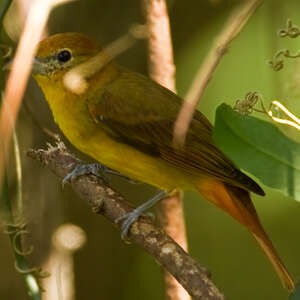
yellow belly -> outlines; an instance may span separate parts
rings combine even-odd
[[[168,163],[159,158],[153,157],[137,150],[130,146],[117,142],[109,137],[106,133],[98,129],[98,132],[83,143],[77,141],[72,141],[70,137],[71,142],[80,150],[106,166],[115,170],[135,180],[139,181],[167,190],[171,190],[175,188],[190,189],[194,188],[192,184],[193,180],[192,176],[179,169],[174,167]]]
[[[121,173],[135,180],[143,182],[168,191],[176,188],[189,189],[193,189],[194,176],[191,175],[180,169],[173,166],[162,159],[145,154],[128,145],[118,142],[110,137],[101,127],[101,125],[95,123],[92,119],[87,109],[86,100],[66,92],[64,88],[60,82],[55,83],[59,86],[54,85],[53,82],[43,77],[35,77],[42,88],[52,111],[55,120],[64,134],[76,148],[93,158],[104,165]]]

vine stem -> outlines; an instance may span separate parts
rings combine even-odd
[[[24,276],[24,279],[27,287],[28,293],[33,300],[42,300],[41,293],[38,277],[37,276],[41,274],[39,268],[30,268],[29,264],[25,256],[31,252],[31,248],[27,251],[23,248],[22,243],[22,236],[26,233],[25,226],[20,223],[20,221],[16,221],[13,211],[12,205],[11,198],[8,191],[8,181],[5,175],[1,191],[1,200],[3,204],[6,226],[6,231],[9,236],[12,246],[15,258],[16,259],[15,264],[17,271]],[[21,165],[20,152],[16,134],[14,132],[14,148],[16,165],[17,179],[17,196],[18,200],[17,203],[18,209],[17,218],[21,218],[20,211],[20,205],[23,201],[22,196],[22,169]]]

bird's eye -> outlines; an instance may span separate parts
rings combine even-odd
[[[58,53],[57,58],[60,62],[64,63],[70,60],[71,59],[71,55],[70,51],[66,50],[63,50]]]

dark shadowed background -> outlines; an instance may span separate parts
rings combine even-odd
[[[103,299],[107,300],[148,299],[163,299],[163,285],[160,266],[141,249],[123,242],[118,231],[102,217],[93,215],[88,205],[76,197],[68,186],[63,189],[59,180],[39,164],[26,157],[26,151],[30,148],[44,147],[49,140],[33,122],[26,109],[22,108],[17,128],[21,146],[24,177],[23,187],[27,221],[31,232],[29,238],[35,249],[31,257],[35,264],[41,265],[48,255],[52,232],[62,223],[70,222],[78,225],[86,232],[87,240],[85,247],[75,254],[75,269],[76,299]],[[277,29],[284,28],[288,17],[300,26],[300,4],[298,0],[282,1],[269,0],[263,5],[249,22],[238,38],[234,40],[228,52],[223,58],[199,105],[199,109],[213,122],[216,107],[223,101],[231,105],[250,91],[259,91],[264,97],[266,106],[271,100],[277,99],[281,101],[298,116],[300,115],[300,60],[286,61],[285,69],[276,74],[267,64],[278,49],[287,48],[295,52],[300,48],[300,39],[289,40],[278,38]],[[185,211],[190,252],[200,263],[211,271],[213,280],[228,299],[259,300],[271,299],[276,300],[286,299],[288,295],[281,285],[274,271],[248,232],[232,219],[205,201],[197,193],[187,192],[185,196]],[[177,72],[177,86],[179,95],[184,97],[194,75],[233,7],[243,1],[223,0],[194,0],[184,1],[169,1],[169,8]],[[50,34],[73,31],[85,33],[105,45],[124,34],[132,23],[144,22],[140,0],[81,0],[56,8],[51,15],[48,29]],[[265,228],[296,281],[300,279],[299,239],[300,229],[300,205],[294,200],[283,196],[277,191],[266,188],[267,197],[252,196]],[[28,299],[22,277],[15,272],[13,254],[6,234],[0,234],[0,299]],[[31,80],[24,100],[34,113],[35,117],[46,127],[58,132],[46,103],[37,85]],[[119,63],[142,73],[147,74],[147,50],[145,41],[139,41],[135,46],[118,57]],[[118,178],[112,178],[112,185],[136,205],[151,197],[156,190],[142,184],[134,185]],[[281,128],[285,133],[296,140],[300,141],[300,133],[293,129]],[[10,176],[10,192],[14,193],[15,181],[13,167]],[[91,159],[84,157],[87,162]]]

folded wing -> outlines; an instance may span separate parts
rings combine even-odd
[[[172,144],[174,123],[183,101],[177,95],[140,74],[122,69],[119,77],[104,88],[99,89],[99,93],[89,100],[88,104],[91,117],[99,122],[100,126],[104,127],[111,136],[121,142],[132,146],[137,149],[150,155],[159,157],[173,165],[197,176],[209,176],[229,184],[241,187],[264,196],[263,190],[251,179],[237,169],[229,159],[216,147],[212,137],[212,126],[203,114],[196,111],[186,138],[186,143],[183,149],[175,149]]]

